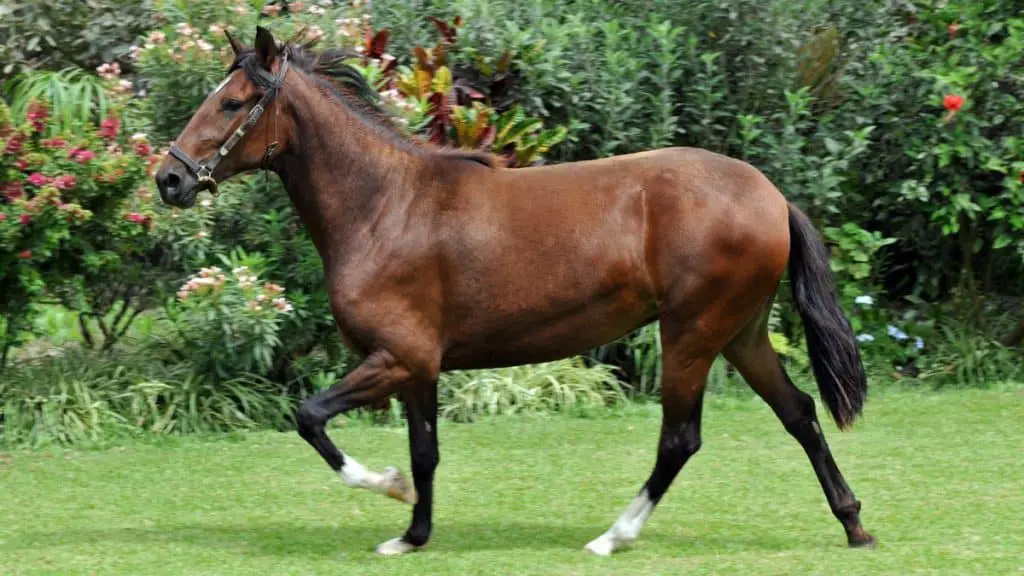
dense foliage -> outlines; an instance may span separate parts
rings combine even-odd
[[[1024,14],[1013,0],[824,1],[698,0],[680,11],[675,0],[505,0],[334,1],[153,0],[45,6],[1,1],[6,106],[0,106],[0,289],[2,441],[75,440],[117,427],[179,432],[283,425],[298,399],[335,381],[355,364],[336,334],[323,287],[320,260],[276,177],[256,174],[236,179],[189,211],[171,209],[154,200],[149,175],[153,150],[169,143],[224,73],[231,54],[223,30],[248,41],[258,21],[283,39],[295,36],[359,53],[352,61],[378,91],[381,103],[411,135],[445,145],[487,150],[505,157],[509,167],[592,158],[675,145],[703,147],[748,160],[815,219],[832,248],[832,266],[870,369],[877,376],[976,385],[1019,377],[1024,316],[1020,315],[1024,266]],[[590,353],[587,366],[574,359],[548,365],[444,376],[441,399],[446,417],[468,421],[481,414],[607,404],[659,391],[659,332],[656,323]],[[773,343],[798,379],[808,366],[800,326],[782,289],[771,319]],[[726,364],[714,367],[711,388],[719,391],[739,384]],[[53,347],[57,328],[86,351],[61,353]],[[110,30],[110,14],[120,15],[124,24]]]

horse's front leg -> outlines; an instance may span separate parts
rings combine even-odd
[[[315,448],[333,470],[338,473],[345,484],[352,487],[368,489],[410,504],[415,504],[417,499],[416,490],[397,469],[389,468],[382,473],[371,471],[338,449],[325,432],[326,423],[335,416],[347,411],[372,404],[386,398],[411,382],[412,375],[409,369],[388,352],[380,350],[369,355],[364,362],[335,385],[310,397],[300,405],[296,417],[299,434]]]
[[[413,508],[411,525],[403,536],[383,543],[377,549],[378,553],[389,555],[403,554],[425,546],[430,537],[432,528],[432,504],[434,472],[440,460],[439,455],[437,433],[437,382],[430,382],[405,391],[402,395],[406,406],[411,464],[415,488],[418,498]]]

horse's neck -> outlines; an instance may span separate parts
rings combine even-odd
[[[325,101],[327,97],[314,90],[306,90],[292,99],[297,145],[284,159],[278,171],[294,205],[327,267],[334,268],[343,261],[354,257],[360,243],[365,243],[368,236],[377,232],[385,206],[389,213],[403,204],[401,196],[408,195],[411,188],[404,183],[420,163],[413,154],[381,136],[373,126],[340,103]]]

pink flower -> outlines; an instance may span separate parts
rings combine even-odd
[[[95,153],[91,150],[79,148],[76,148],[69,151],[69,158],[81,164],[87,163],[95,158]]]
[[[116,63],[105,63],[97,67],[96,71],[101,78],[108,79],[113,79],[120,76],[121,72],[119,64],[115,62]]]
[[[77,183],[74,175],[63,175],[55,178],[53,182],[55,186],[60,190],[69,190],[75,187]]]
[[[24,250],[18,254],[18,257],[22,259],[28,259],[32,257],[32,251],[30,250]]]
[[[288,7],[290,12],[294,13],[298,13],[302,11],[305,6],[303,2],[299,1],[294,1],[289,3]]]
[[[24,195],[23,186],[20,182],[11,182],[3,185],[3,195],[10,201],[20,198]]]
[[[20,152],[22,147],[23,141],[19,136],[15,136],[8,140],[4,150],[4,154],[16,154]]]
[[[118,156],[123,153],[122,149],[120,145],[116,143],[111,143],[107,148],[107,153],[114,156]]]
[[[121,124],[119,119],[113,116],[110,116],[102,121],[99,134],[102,138],[110,140],[116,138],[116,137],[120,130]]]
[[[1,222],[5,221],[8,217],[6,213],[0,212],[0,222]]]
[[[50,178],[40,173],[36,172],[27,177],[27,182],[34,186],[41,187],[51,182]]]
[[[41,141],[41,145],[45,148],[50,149],[60,149],[64,148],[68,145],[65,139],[59,138],[49,138]]]
[[[31,215],[27,213],[22,213],[19,218],[19,222],[21,226],[27,226],[31,221]]]
[[[144,141],[139,141],[135,143],[134,148],[133,148],[136,155],[144,157],[149,156],[152,152],[152,148],[150,144]]]
[[[21,171],[25,171],[29,166],[28,161],[23,158],[19,159],[15,162],[16,169],[17,168]]]
[[[144,226],[148,225],[150,218],[147,216],[140,213],[134,212],[126,213],[124,218],[139,225]]]
[[[263,13],[269,16],[275,16],[281,11],[281,7],[277,5],[265,5],[263,8]]]
[[[149,34],[148,39],[150,43],[156,44],[160,44],[164,43],[166,39],[166,35],[162,32],[158,31],[154,31]]]
[[[27,120],[32,124],[34,131],[41,132],[45,129],[45,122],[49,115],[48,107],[44,103],[38,102],[33,102],[29,107],[26,116]]]

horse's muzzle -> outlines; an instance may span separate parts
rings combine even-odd
[[[165,203],[176,207],[187,208],[193,205],[199,191],[197,179],[176,163],[170,163],[159,170],[155,178],[161,199]]]

